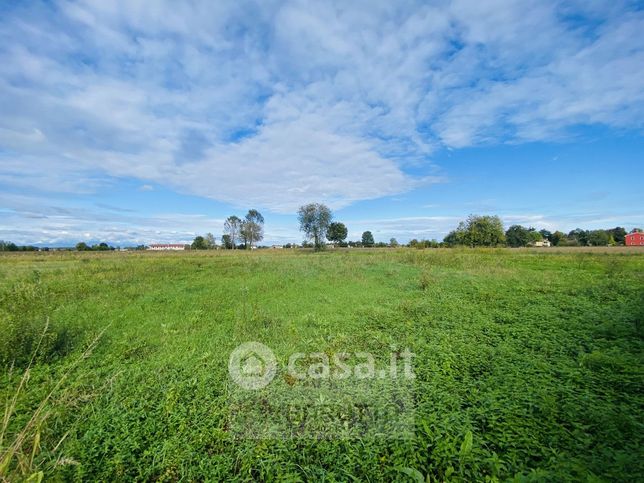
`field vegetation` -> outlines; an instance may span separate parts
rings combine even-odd
[[[174,253],[116,252],[13,253],[0,255],[0,397],[6,406],[0,428],[0,480],[185,481],[234,479],[242,481],[502,481],[638,481],[644,474],[644,367],[643,363],[644,253],[637,250],[597,252],[479,249],[412,249],[330,250],[320,253],[303,250],[216,251]],[[293,351],[329,353],[367,351],[380,356],[408,346],[414,353],[414,435],[410,438],[235,438],[230,432],[230,382],[227,361],[234,348],[247,341],[259,341],[272,348],[282,369]]]

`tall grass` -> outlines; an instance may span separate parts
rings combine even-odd
[[[31,371],[35,361],[49,330],[49,319],[46,319],[43,329],[26,367],[13,394],[5,402],[2,423],[0,427],[0,480],[5,481],[25,480],[32,482],[41,482],[44,477],[44,470],[37,465],[36,458],[41,449],[41,432],[51,413],[51,403],[54,396],[65,392],[65,384],[74,370],[85,360],[89,357],[107,328],[100,332],[85,349],[67,368],[59,377],[51,389],[42,399],[25,423],[13,433],[9,431],[12,420],[15,416],[18,401],[25,391],[30,378]],[[68,434],[64,435],[50,451],[55,454]],[[65,464],[71,461],[60,456],[53,465]],[[15,366],[9,368],[9,380],[11,380]]]

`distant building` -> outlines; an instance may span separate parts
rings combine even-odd
[[[148,248],[148,250],[157,251],[175,251],[184,250],[186,249],[186,245],[182,244],[150,244]]]
[[[535,247],[549,247],[551,246],[551,242],[549,240],[545,239],[544,240],[538,241],[537,240],[534,244]]]
[[[625,246],[644,246],[644,232],[635,231],[631,233],[626,235],[625,236]]]
[[[270,248],[277,249],[282,249],[284,248],[283,245],[272,245],[272,247]]]

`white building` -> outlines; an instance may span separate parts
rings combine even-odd
[[[545,239],[544,240],[538,241],[537,240],[534,244],[535,247],[549,247],[551,246],[551,242],[549,240]]]
[[[186,245],[182,244],[152,244],[148,246],[148,250],[157,251],[174,251],[185,250]]]

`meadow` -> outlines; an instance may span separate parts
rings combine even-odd
[[[567,251],[491,249],[358,249],[317,252],[289,250],[223,251],[172,253],[52,253],[0,255],[0,399],[6,404],[0,432],[0,480],[145,481],[641,481],[644,476],[644,366],[643,361],[644,283],[644,250]],[[390,434],[355,435],[244,437],[231,428],[231,403],[236,393],[228,373],[229,356],[240,343],[259,341],[273,349],[281,372],[293,352],[369,352],[382,359],[407,347],[414,353],[412,434],[399,439]],[[282,391],[297,390],[299,382],[280,376]]]

